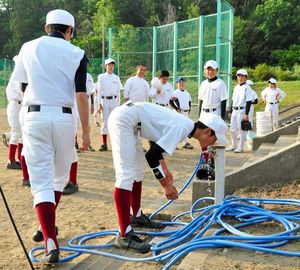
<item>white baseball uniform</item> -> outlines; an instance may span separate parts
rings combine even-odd
[[[172,86],[168,81],[167,83],[163,84],[160,85],[161,90],[160,94],[157,94],[157,88],[156,88],[153,86],[151,87],[149,95],[154,98],[153,102],[158,105],[166,107],[169,107],[169,103],[171,98],[172,98],[173,87]]]
[[[19,114],[22,104],[22,95],[21,97],[19,82],[14,80],[11,76],[8,84],[6,88],[6,95],[9,102],[7,108],[7,116],[9,125],[11,129],[10,135],[10,139],[9,143],[17,145],[18,143],[22,143],[22,134],[21,127],[19,119]]]
[[[101,134],[106,134],[108,133],[108,129],[107,124],[108,118],[111,112],[119,105],[120,101],[120,96],[119,98],[120,90],[124,88],[123,87],[119,77],[115,74],[110,74],[106,72],[107,73],[100,74],[98,77],[97,85],[98,95],[98,101],[102,106],[102,115]]]
[[[116,176],[116,180],[115,187],[131,191],[134,181],[140,181],[143,179],[145,170],[145,159],[139,139],[141,137],[154,142],[164,149],[167,154],[171,155],[179,142],[186,138],[192,131],[194,127],[194,122],[188,118],[167,108],[146,102],[134,102],[129,101],[114,110],[109,117],[108,124],[112,145],[113,160]]]
[[[249,120],[251,124],[251,125],[253,129],[253,125],[254,111],[254,104],[251,104],[251,105],[249,113]],[[255,90],[252,89],[250,85],[249,87],[250,88],[252,95],[252,100],[250,101],[254,102],[257,98],[258,100],[258,96]]]
[[[90,75],[92,74],[87,73],[86,84],[86,88],[88,100],[89,112],[88,114],[89,118],[89,124],[90,122],[91,106],[92,98],[94,97],[92,97],[94,90],[94,81],[92,76]]]
[[[56,33],[52,36],[44,36],[26,43],[22,47],[20,51],[18,60],[12,77],[19,82],[28,83],[23,100],[23,104],[29,108],[24,118],[23,132],[24,148],[24,154],[28,167],[28,171],[30,176],[31,190],[34,197],[34,205],[44,202],[51,202],[55,204],[54,191],[62,192],[68,180],[69,170],[72,162],[75,140],[75,124],[71,109],[74,105],[74,80],[80,63],[84,56],[84,51],[64,40],[62,34]]]
[[[219,78],[215,79],[217,80],[209,80],[207,79],[201,83],[198,93],[198,99],[203,101],[201,111],[208,113],[213,113],[218,115],[221,116],[221,103],[223,100],[227,100],[228,98],[227,88],[223,80]]]
[[[94,99],[94,112],[93,117],[94,115],[94,121],[96,125],[98,121],[99,112],[98,111],[100,107],[99,99],[98,94],[97,85],[97,81],[94,85],[94,93],[93,91]]]
[[[236,85],[233,91],[232,100],[232,106],[233,110],[231,116],[231,120],[230,127],[232,138],[232,144],[233,148],[237,148],[237,137],[239,133],[240,139],[239,149],[243,150],[246,137],[246,131],[242,130],[241,127],[241,123],[245,114],[246,106],[247,102],[252,100],[252,92],[249,86],[245,83],[241,84],[240,86],[240,84]]]
[[[279,108],[278,104],[281,99],[283,99],[286,95],[286,93],[280,89],[278,88],[273,89],[268,87],[262,91],[261,95],[266,104],[265,111],[271,111],[273,122],[274,129],[277,129],[278,127],[278,120]]]
[[[133,102],[146,102],[148,99],[150,92],[149,84],[148,83],[145,79],[138,76],[134,76],[134,77],[129,78],[126,82],[124,86],[124,98],[127,98]]]

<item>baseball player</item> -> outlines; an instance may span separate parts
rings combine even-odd
[[[94,97],[94,112],[93,114],[94,122],[96,126],[100,126],[99,119],[98,120],[101,110],[99,102],[99,99],[97,87],[97,83],[95,83],[94,86],[93,99]]]
[[[87,59],[83,50],[73,45],[69,42],[73,35],[74,27],[74,17],[68,12],[64,10],[53,10],[47,13],[45,31],[49,34],[23,44],[13,74],[14,79],[22,83],[22,90],[24,90],[23,83],[28,83],[23,100],[23,105],[28,107],[24,120],[23,132],[24,152],[30,177],[31,190],[34,198],[33,203],[39,220],[45,246],[45,252],[40,260],[45,264],[57,263],[59,259],[59,246],[56,236],[55,217],[58,204],[63,190],[68,180],[68,174],[72,161],[75,133],[76,133],[74,120],[72,113],[75,91],[82,125],[82,132],[83,148],[87,150],[90,143],[88,123],[88,104],[86,90],[86,81]]]
[[[254,123],[253,121],[254,117],[254,105],[257,104],[258,104],[258,96],[255,90],[252,88],[254,84],[252,80],[247,80],[246,82],[250,88],[252,92],[252,98],[251,105],[249,113],[249,120],[251,124],[252,129],[253,129]]]
[[[232,102],[231,114],[230,127],[232,143],[231,147],[226,148],[227,151],[234,151],[235,153],[239,153],[243,152],[244,148],[244,144],[246,137],[246,131],[242,130],[241,125],[242,120],[249,121],[249,113],[251,105],[252,99],[252,92],[250,88],[246,83],[248,75],[247,71],[244,69],[239,69],[236,74],[237,76],[238,85],[236,85],[233,91]],[[237,147],[237,140],[238,134],[240,139],[239,145]]]
[[[198,94],[199,106],[199,118],[204,113],[211,113],[219,115],[224,121],[225,119],[226,108],[226,104],[228,97],[227,88],[223,80],[218,77],[219,67],[217,62],[213,60],[208,60],[204,66],[204,72],[206,79],[201,84],[199,88]],[[208,161],[208,153],[204,152],[208,149],[202,149],[204,162]]]
[[[150,94],[149,95],[154,98],[153,102],[158,105],[166,107],[169,107],[169,104],[172,97],[173,88],[171,84],[168,82],[170,74],[167,70],[162,70],[159,76],[159,78],[155,77],[152,79],[151,84],[152,86],[150,90]]]
[[[8,160],[7,165],[7,169],[16,169],[21,170],[21,165],[20,163],[21,159],[21,153],[23,144],[22,143],[22,135],[21,126],[19,120],[19,113],[22,105],[22,98],[19,87],[19,82],[14,80],[11,76],[8,84],[6,88],[6,95],[9,102],[7,108],[7,116],[9,125],[11,130],[10,132]],[[13,59],[16,64],[17,61],[17,55]],[[16,158],[16,152],[18,152],[17,159]]]
[[[273,121],[273,127],[275,131],[278,127],[278,123],[279,105],[280,100],[282,100],[286,95],[287,94],[276,86],[277,82],[275,78],[271,78],[268,80],[269,86],[262,91],[261,95],[265,104],[266,104],[265,111],[271,111],[271,113]]]
[[[189,113],[191,109],[191,105],[192,99],[189,93],[185,88],[185,82],[183,77],[178,77],[176,80],[177,85],[177,89],[173,92],[172,97],[170,104],[177,112],[182,114],[188,117]],[[187,136],[183,141],[183,148],[188,149],[193,149],[193,146],[189,143],[188,138]]]
[[[146,66],[143,64],[141,64],[137,66],[137,70],[136,74],[137,75],[132,77],[127,80],[124,86],[124,97],[125,101],[131,100],[133,102],[146,102],[148,99],[150,92],[150,90],[148,82],[144,79],[146,74]]]
[[[123,89],[119,76],[115,75],[113,72],[115,65],[115,61],[111,58],[105,59],[105,66],[106,72],[98,76],[97,86],[98,94],[98,103],[102,105],[97,112],[101,112],[102,118],[101,116],[102,121],[101,125],[102,143],[101,147],[100,147],[99,151],[108,151],[107,142],[107,137],[108,131],[107,124],[108,118],[111,112],[119,105],[120,101],[119,93],[121,89]]]
[[[89,73],[87,73],[86,84],[86,88],[88,100],[89,115],[88,113],[89,119],[89,134],[90,132],[91,127],[90,124],[90,118],[94,113],[94,95],[93,97],[94,89],[94,81],[92,75]],[[95,151],[91,145],[90,145],[88,149],[89,151],[93,152]],[[88,59],[88,63],[89,65],[89,61]]]
[[[116,177],[114,196],[117,212],[119,224],[119,234],[115,240],[115,246],[124,249],[129,249],[139,252],[146,252],[150,250],[151,245],[142,241],[139,237],[135,235],[132,227],[142,227],[161,228],[163,224],[151,220],[141,211],[141,202],[142,182],[145,170],[144,156],[140,142],[139,136],[154,142],[145,155],[147,161],[154,175],[161,185],[166,196],[169,200],[178,198],[178,192],[176,188],[173,184],[173,177],[166,164],[163,157],[163,153],[171,155],[175,149],[177,144],[188,136],[196,139],[202,147],[214,144],[217,139],[219,144],[226,144],[226,139],[225,134],[227,130],[227,126],[221,118],[212,114],[202,120],[195,123],[187,117],[167,108],[146,102],[133,102],[129,101],[114,110],[109,117],[108,124],[112,145],[112,149],[113,159]],[[130,207],[132,215],[130,217]]]

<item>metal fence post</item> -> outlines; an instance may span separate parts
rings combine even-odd
[[[152,55],[152,77],[155,77],[156,75],[157,59],[157,28],[155,27],[153,27],[153,43],[152,50],[153,48]]]
[[[173,87],[175,90],[176,84],[177,69],[177,65],[178,45],[178,23],[176,22],[174,22],[174,29],[173,50]]]
[[[112,29],[110,26],[109,31],[109,46],[108,57],[111,58],[112,56]]]
[[[216,60],[219,65],[220,68],[221,66],[220,59],[221,59],[220,55],[221,39],[221,20],[222,4],[222,0],[218,0],[217,3],[217,15],[216,32]]]
[[[234,16],[234,12],[232,8],[230,8],[230,14],[229,12],[230,19],[229,28],[230,26],[229,33],[229,41],[228,45],[229,49],[228,70],[229,75],[228,82],[228,102],[227,107],[230,108],[232,101],[232,72],[233,54],[233,27],[234,19],[233,21]]]

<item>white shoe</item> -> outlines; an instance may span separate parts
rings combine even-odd
[[[242,153],[244,151],[243,148],[238,147],[238,148],[234,150],[234,153]]]
[[[230,151],[235,151],[235,147],[233,146],[229,146],[231,147],[228,147],[224,150],[227,151],[229,152]]]

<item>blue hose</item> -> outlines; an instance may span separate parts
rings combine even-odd
[[[118,234],[118,230],[108,230],[79,235],[70,240],[67,247],[60,247],[60,251],[65,251],[72,254],[62,258],[61,257],[60,262],[67,262],[83,254],[92,254],[111,257],[116,259],[137,262],[157,261],[165,264],[164,270],[170,269],[176,263],[190,252],[199,249],[232,247],[275,254],[279,255],[300,257],[300,252],[284,251],[275,248],[285,246],[290,240],[300,240],[300,236],[298,233],[300,230],[300,200],[284,199],[273,199],[241,198],[233,196],[227,196],[220,205],[211,205],[203,207],[198,207],[201,203],[209,201],[214,202],[214,198],[208,197],[201,198],[194,203],[190,210],[179,214],[170,222],[164,222],[165,225],[182,226],[171,231],[155,232],[135,231],[135,234],[155,236],[164,236],[168,237],[152,246],[152,256],[144,258],[127,257],[99,250],[103,250],[113,247],[113,244],[95,245],[86,244],[92,239],[100,238],[109,235],[114,236]],[[252,235],[239,230],[241,228],[270,221],[278,223],[283,229],[281,232],[267,235]],[[292,206],[298,209],[294,211],[282,212],[267,210],[262,207],[266,205],[277,205]],[[191,176],[182,188],[179,193],[180,194],[189,186],[202,162],[202,154]],[[37,251],[45,249],[41,246],[32,249],[29,254],[31,260],[35,263],[39,262],[35,255]],[[151,219],[157,214],[168,207],[173,201],[171,200],[165,204],[154,212],[150,217]],[[204,236],[205,232],[217,224],[219,227],[211,236]],[[183,217],[188,217],[192,220],[188,223],[179,221]]]

